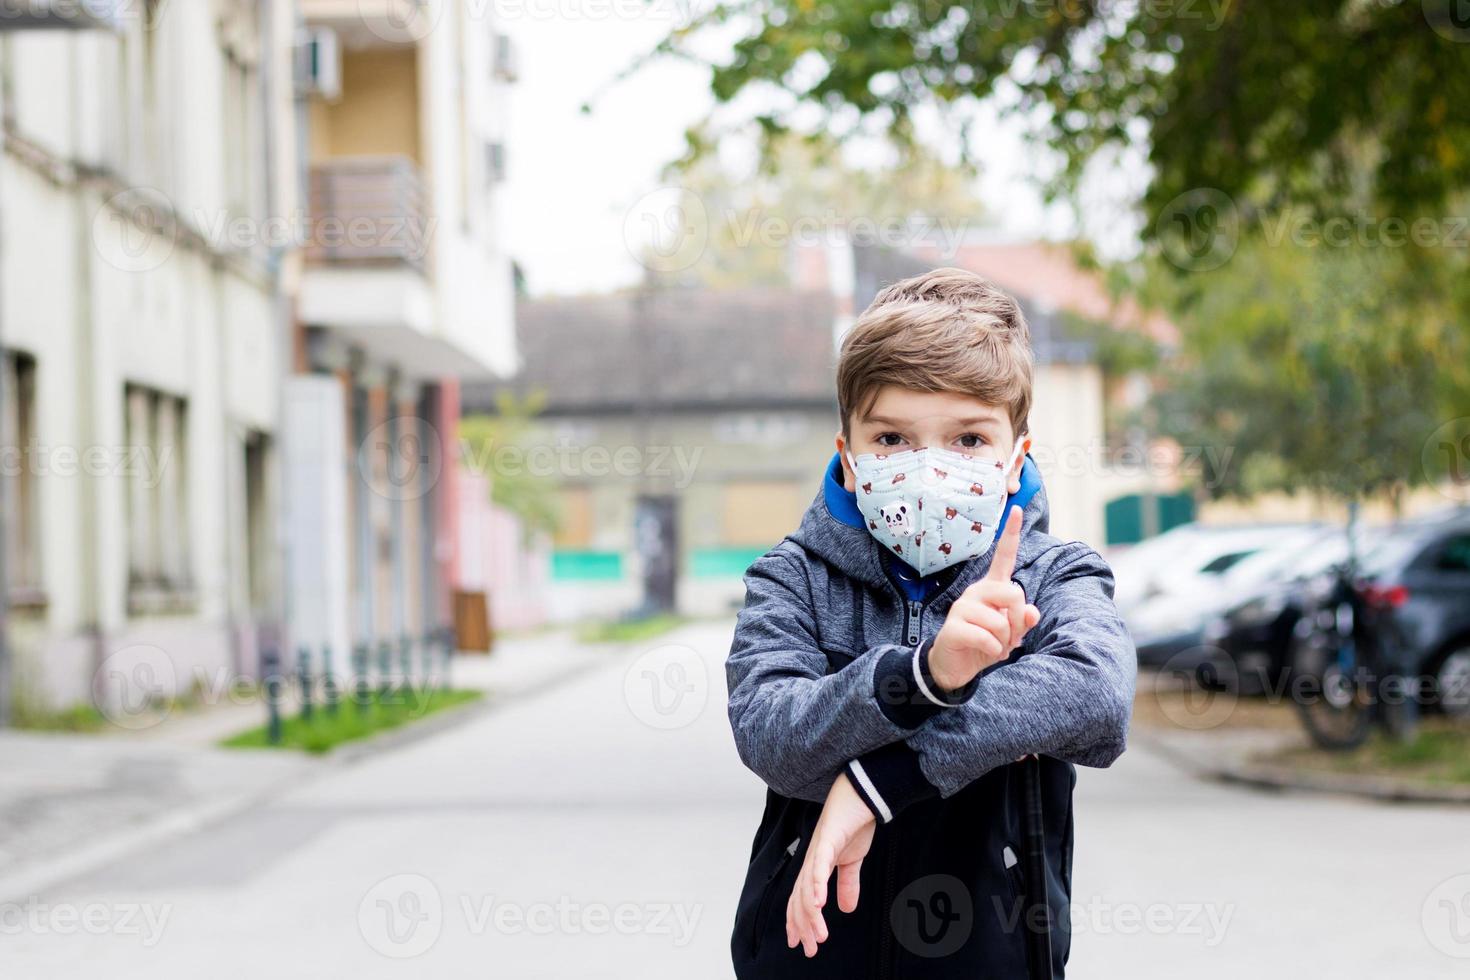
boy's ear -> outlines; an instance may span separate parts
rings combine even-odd
[[[836,450],[840,460],[843,471],[843,481],[845,489],[851,492],[856,492],[857,487],[855,474],[852,469],[847,458],[847,442],[843,432],[839,431],[835,437]]]
[[[1012,495],[1020,491],[1020,476],[1025,464],[1025,458],[1032,448],[1032,439],[1029,433],[1020,436],[1021,449],[1015,463],[1007,477],[1007,491]]]

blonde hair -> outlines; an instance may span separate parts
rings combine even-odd
[[[1016,300],[982,276],[956,268],[942,268],[892,284],[880,291],[843,339],[837,365],[838,402],[845,434],[855,416],[870,410],[882,386],[892,385],[911,390],[961,393],[1007,410],[1016,437],[1027,431],[1033,379],[1033,362],[1028,325]]]

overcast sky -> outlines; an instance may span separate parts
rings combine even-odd
[[[525,6],[503,7],[499,28],[514,37],[520,55],[520,77],[509,93],[509,176],[501,195],[504,232],[511,252],[523,266],[533,295],[602,291],[636,283],[640,273],[627,241],[642,236],[638,208],[669,197],[658,195],[660,167],[683,152],[683,131],[711,109],[706,73],[685,63],[664,59],[629,80],[608,86],[620,70],[664,35],[671,23],[671,6],[656,4],[635,16],[613,16],[611,11],[633,7],[628,3],[600,6],[587,0],[525,0]],[[1039,165],[1020,140],[1018,126],[993,120],[976,130],[974,142],[983,164],[979,193],[1003,238],[1071,235],[1073,225],[1066,213],[1046,208],[1029,176]],[[1118,221],[1102,203],[1090,208],[1087,225],[1117,229]],[[600,92],[591,115],[580,113],[580,104]]]

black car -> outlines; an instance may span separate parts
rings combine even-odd
[[[1385,530],[1363,548],[1357,583],[1386,638],[1385,650],[1396,670],[1425,678],[1427,699],[1455,717],[1470,718],[1470,510],[1461,509],[1445,515],[1404,523]],[[1316,594],[1329,586],[1330,573],[1281,582],[1233,608],[1207,629],[1206,642],[1217,649],[1217,659],[1202,670],[1201,679],[1213,685],[1236,683],[1242,691],[1256,690],[1284,679],[1295,627]],[[1328,553],[1328,565],[1339,559]]]

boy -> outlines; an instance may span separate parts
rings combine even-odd
[[[1020,978],[1063,974],[1069,948],[1073,764],[1107,767],[1124,751],[1136,669],[1134,648],[1112,604],[1112,573],[1092,548],[1049,536],[1047,500],[1028,452],[1032,362],[1027,325],[1015,301],[981,277],[950,267],[897,283],[881,291],[843,340],[836,374],[842,427],[823,487],[795,532],[751,566],[728,664],[729,714],[741,759],[770,786],[735,921],[731,952],[740,978],[829,977]],[[1040,756],[1052,965],[1028,973],[1027,950],[1026,860],[1020,759]]]

